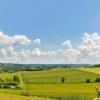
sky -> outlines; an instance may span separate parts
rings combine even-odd
[[[59,64],[57,63],[63,64],[67,64],[71,63],[72,64],[83,63],[87,64],[87,63],[91,64],[92,63],[100,63],[99,58],[100,60],[100,5],[100,0],[0,0],[0,62],[3,63],[22,63],[43,64]]]

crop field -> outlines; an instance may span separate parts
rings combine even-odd
[[[94,83],[96,78],[100,76],[100,75],[95,73],[89,72],[83,70],[77,69],[72,69],[68,68],[64,69],[62,68],[58,68],[60,69],[54,69],[47,71],[48,70],[44,71],[37,71],[39,72],[35,71],[21,72],[21,75],[26,87],[26,90],[35,95],[39,95],[56,96],[63,96],[73,94],[86,95],[95,97],[96,96],[96,92],[95,87],[99,87],[100,83]],[[86,79],[88,79],[89,77],[92,81],[92,83],[86,83]],[[61,80],[62,76],[63,77],[65,78],[65,81],[62,85]]]
[[[63,83],[75,83],[73,84],[78,83],[85,83],[85,82],[87,78],[91,78],[94,83],[95,78],[98,76],[100,76],[100,75],[94,73],[83,71],[82,71],[78,69],[64,68],[66,69],[62,68],[63,69],[59,68],[58,69],[54,69],[49,71],[39,71],[41,72],[37,71],[32,72],[34,71],[24,72],[21,73],[24,83],[29,84],[46,84],[44,83],[49,84],[60,84],[61,82],[61,78],[63,77],[65,78],[65,82]]]
[[[20,79],[20,83],[21,87],[25,87],[21,89],[0,89],[0,94],[20,95],[23,93],[25,93],[29,96],[35,96],[50,97],[56,98],[66,96],[72,95],[87,96],[91,98],[93,98],[97,96],[97,94],[95,88],[100,86],[100,83],[95,83],[95,79],[100,76],[98,73],[93,73],[93,72],[81,69],[63,68],[59,68],[55,69],[42,71],[24,71],[11,74],[9,74],[5,73],[0,75],[2,76],[3,74],[3,78],[8,76],[9,77],[14,76],[12,75],[17,75]],[[86,83],[86,79],[90,79],[92,80],[91,83]],[[62,80],[62,76],[65,80],[62,84],[61,78]],[[41,100],[43,99],[38,99]],[[20,100],[19,98],[18,100]],[[25,100],[27,100],[26,98]],[[29,100],[31,100],[30,98]],[[32,100],[34,100],[33,98]],[[37,98],[36,100],[38,100]],[[46,100],[45,98],[44,100]],[[90,98],[89,100],[91,100]]]
[[[35,97],[26,97],[13,95],[6,95],[5,97],[5,94],[0,94],[0,100],[51,100],[51,99],[47,98],[37,97],[33,96]],[[53,98],[52,100],[55,100]]]
[[[99,74],[100,74],[100,68],[80,68],[80,70],[81,70],[94,73]]]

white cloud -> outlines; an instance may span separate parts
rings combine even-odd
[[[23,45],[29,46],[31,44],[31,40],[26,37],[27,36],[21,35],[17,35],[11,36],[7,35],[2,32],[0,32],[0,62],[7,62],[12,63],[16,62],[23,63],[41,63],[61,63],[59,62],[68,63],[100,63],[99,58],[100,60],[100,35],[97,33],[88,34],[90,33],[84,33],[83,38],[82,36],[82,41],[80,41],[80,46],[79,44],[75,49],[73,45],[72,45],[70,40],[68,40],[62,43],[63,46],[54,50],[42,50],[39,48],[35,48],[31,49],[23,47]],[[37,44],[41,44],[41,40],[39,39],[37,39],[33,41],[35,42],[33,43]],[[64,49],[63,47],[64,45]]]
[[[31,40],[29,40],[26,36],[22,35],[16,35],[12,37],[14,41],[14,44],[23,45],[27,45],[31,44]]]
[[[65,41],[61,44],[64,46],[68,48],[72,48],[72,45],[70,40],[66,40],[68,41]]]
[[[73,48],[71,44],[71,41],[70,40],[63,42],[65,43],[61,44],[65,46],[68,47],[63,50],[62,51],[62,52],[66,58],[66,61],[72,63],[100,63],[99,58],[100,60],[100,35],[99,37],[98,33],[94,33],[90,34],[88,33],[84,33],[83,37],[82,38],[81,44],[76,48]],[[73,60],[74,58],[74,62]]]
[[[21,45],[27,45],[31,44],[31,40],[29,40],[26,36],[22,35],[18,35],[10,36],[7,35],[2,32],[0,32],[0,47],[8,46],[6,47],[10,46]]]
[[[41,44],[41,40],[38,38],[33,41],[34,43],[35,44],[40,45]]]
[[[32,50],[32,55],[34,56],[45,57],[49,57],[54,56],[58,53],[55,51],[42,51],[38,48],[36,48]]]

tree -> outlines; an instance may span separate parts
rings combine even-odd
[[[14,77],[13,75],[13,81],[19,83],[20,82],[20,78],[19,77],[15,75]]]
[[[100,82],[100,78],[98,76],[95,81],[96,82]]]
[[[91,80],[90,79],[86,79],[86,83],[91,83]]]
[[[65,82],[65,78],[63,76],[61,79],[61,83],[64,83]]]

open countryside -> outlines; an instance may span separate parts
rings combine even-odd
[[[32,97],[28,100],[34,100],[34,96],[36,97],[37,95],[37,100],[39,99],[42,100],[42,97],[44,100],[48,99],[53,100],[66,100],[62,98],[66,97],[66,99],[69,95],[69,97],[74,96],[80,96],[80,98],[86,97],[86,100],[91,100],[97,97],[97,95],[96,88],[94,87],[99,87],[100,85],[100,83],[95,81],[96,79],[100,77],[100,74],[96,73],[95,72],[97,71],[91,72],[91,70],[93,71],[93,69],[97,69],[98,68],[86,68],[82,67],[80,68],[54,68],[47,70],[46,68],[46,70],[34,71],[34,70],[29,71],[29,68],[28,71],[20,71],[12,73],[7,72],[3,73],[0,74],[0,94],[7,94],[13,97],[13,95],[15,95],[19,98],[23,96],[28,97]],[[90,82],[86,81],[89,79],[90,79]],[[27,100],[27,98],[25,99]]]
[[[100,100],[100,0],[0,0],[0,100]]]

